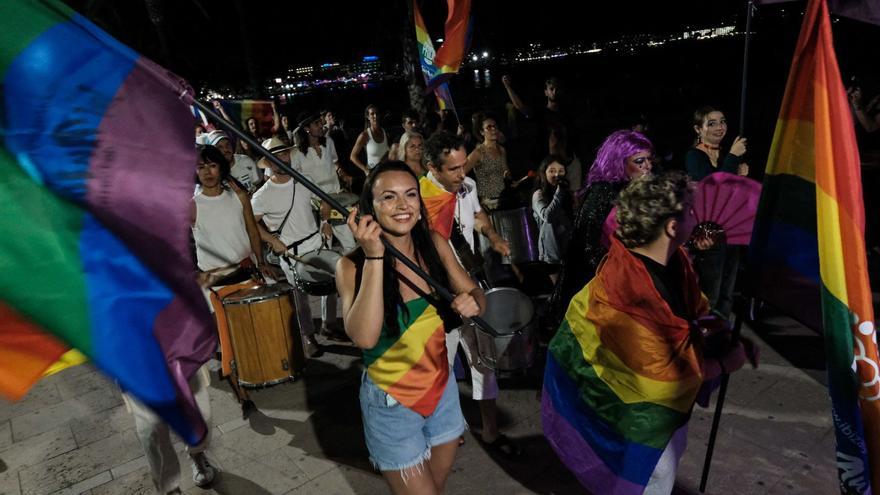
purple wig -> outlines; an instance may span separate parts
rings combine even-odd
[[[626,159],[640,152],[647,151],[655,151],[652,143],[641,133],[628,130],[618,130],[609,135],[602,144],[597,153],[596,158],[591,167],[584,185],[584,189],[596,182],[607,182],[616,183],[625,182],[629,180],[626,174]]]

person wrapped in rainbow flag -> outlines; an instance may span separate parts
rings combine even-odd
[[[620,194],[617,215],[618,226],[609,251],[595,277],[572,299],[560,328],[550,344],[544,380],[542,414],[545,435],[561,459],[587,489],[596,494],[670,494],[674,485],[677,465],[686,445],[687,423],[701,387],[707,381],[740,368],[745,363],[747,342],[723,343],[712,358],[706,329],[712,322],[706,297],[701,293],[695,273],[681,245],[688,240],[695,223],[692,212],[693,190],[685,175],[678,173],[636,179]]]

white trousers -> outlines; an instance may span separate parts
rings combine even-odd
[[[158,492],[164,494],[180,486],[181,469],[172,442],[168,425],[150,409],[138,401],[131,395],[123,393],[126,404],[134,416],[137,435],[143,448],[151,470],[151,476],[155,487]],[[208,391],[210,384],[210,375],[207,365],[203,365],[188,382],[194,394],[195,400],[208,428],[208,433],[204,440],[199,446],[191,447],[187,446],[187,453],[194,454],[205,451],[210,443],[211,435],[211,409]]]
[[[686,448],[687,444],[687,423],[674,433],[669,443],[663,452],[645,488],[644,495],[668,495],[672,492],[675,482],[678,463]]]
[[[473,400],[490,400],[498,398],[499,390],[494,371],[480,364],[477,351],[476,335],[473,326],[468,324],[458,328],[446,334],[447,351],[450,367],[453,366],[459,343],[461,343],[463,349],[471,371],[472,395]]]

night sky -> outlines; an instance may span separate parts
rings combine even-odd
[[[321,2],[246,0],[132,0],[124,2],[109,0],[66,0],[68,4],[125,43],[197,84],[205,83],[237,85],[247,83],[248,67],[260,77],[272,77],[290,65],[352,61],[363,55],[374,54],[397,60],[401,55],[401,34],[406,18],[405,0],[387,0],[380,2]],[[680,31],[684,26],[707,26],[743,18],[744,2],[740,0],[707,1],[695,0],[621,2],[577,2],[591,10],[583,14],[575,12],[570,1],[513,2],[497,0],[473,0],[473,12],[475,23],[473,48],[495,50],[516,47],[532,41],[560,44],[570,41],[599,41],[627,33]],[[422,0],[420,6],[433,38],[441,37],[447,2],[440,0]],[[151,5],[162,20],[166,42],[164,47],[149,14]]]

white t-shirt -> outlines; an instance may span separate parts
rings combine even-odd
[[[277,230],[290,209],[290,213],[281,232],[280,239],[286,246],[314,234],[318,230],[311,204],[312,193],[303,185],[291,179],[282,184],[269,180],[258,190],[254,194],[251,200],[254,216],[262,216],[262,220],[270,230]],[[299,254],[317,249],[321,246],[321,234],[315,234],[297,248]]]
[[[235,265],[251,255],[251,249],[243,214],[243,207],[241,201],[235,193],[226,189],[219,196],[206,196],[199,191],[193,198],[196,208],[196,222],[192,228],[196,249],[199,270],[207,271]]]
[[[472,250],[474,249],[474,228],[476,221],[474,216],[482,210],[479,201],[477,193],[477,186],[474,180],[469,177],[465,177],[463,184],[457,195],[455,214],[455,218],[461,227],[462,233]],[[446,190],[444,186],[433,176],[432,172],[428,171],[427,178],[442,189]]]
[[[253,192],[256,186],[260,181],[260,170],[252,159],[246,155],[238,154],[234,154],[234,163],[231,168],[230,172],[231,176],[238,180],[249,192]]]
[[[320,158],[317,152],[313,147],[309,146],[305,155],[296,148],[292,150],[291,161],[294,169],[300,171],[325,192],[330,194],[340,192],[341,189],[336,171],[335,164],[339,161],[333,140],[327,136],[325,146],[323,146]]]

